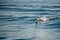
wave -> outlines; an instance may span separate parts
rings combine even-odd
[[[60,8],[60,6],[40,6],[43,8]]]
[[[45,11],[56,12],[60,12],[60,10],[51,10],[47,9],[49,10],[45,9],[28,9],[16,8],[0,8],[0,10],[7,11],[25,11],[23,12],[28,11],[28,12],[32,11],[30,12],[39,11],[37,12],[41,11]]]
[[[22,39],[13,39],[16,40],[33,40],[34,38],[33,36],[32,38]]]
[[[7,37],[0,37],[0,39],[7,39]]]

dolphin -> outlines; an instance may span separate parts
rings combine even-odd
[[[37,17],[36,20],[36,24],[40,24],[41,21],[45,22],[56,19],[57,18],[59,17],[56,17],[48,16],[45,16],[41,17]]]

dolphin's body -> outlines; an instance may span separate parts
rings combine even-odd
[[[36,19],[36,24],[39,24],[42,20],[44,22],[56,19],[57,17],[45,16],[41,17],[42,18],[38,17]]]

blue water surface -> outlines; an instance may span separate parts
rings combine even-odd
[[[60,0],[1,0],[0,3],[0,40],[60,40]],[[52,17],[57,17],[57,18],[50,20],[46,22],[41,22],[37,27],[35,23],[36,22],[35,19],[37,17],[47,16],[45,15]]]

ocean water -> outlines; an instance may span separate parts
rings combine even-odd
[[[60,40],[60,0],[1,0],[0,3],[0,40]],[[55,18],[46,22],[41,22],[37,27],[35,23],[36,22],[35,19],[37,17],[47,16],[45,15],[52,17],[58,17],[56,18]]]

